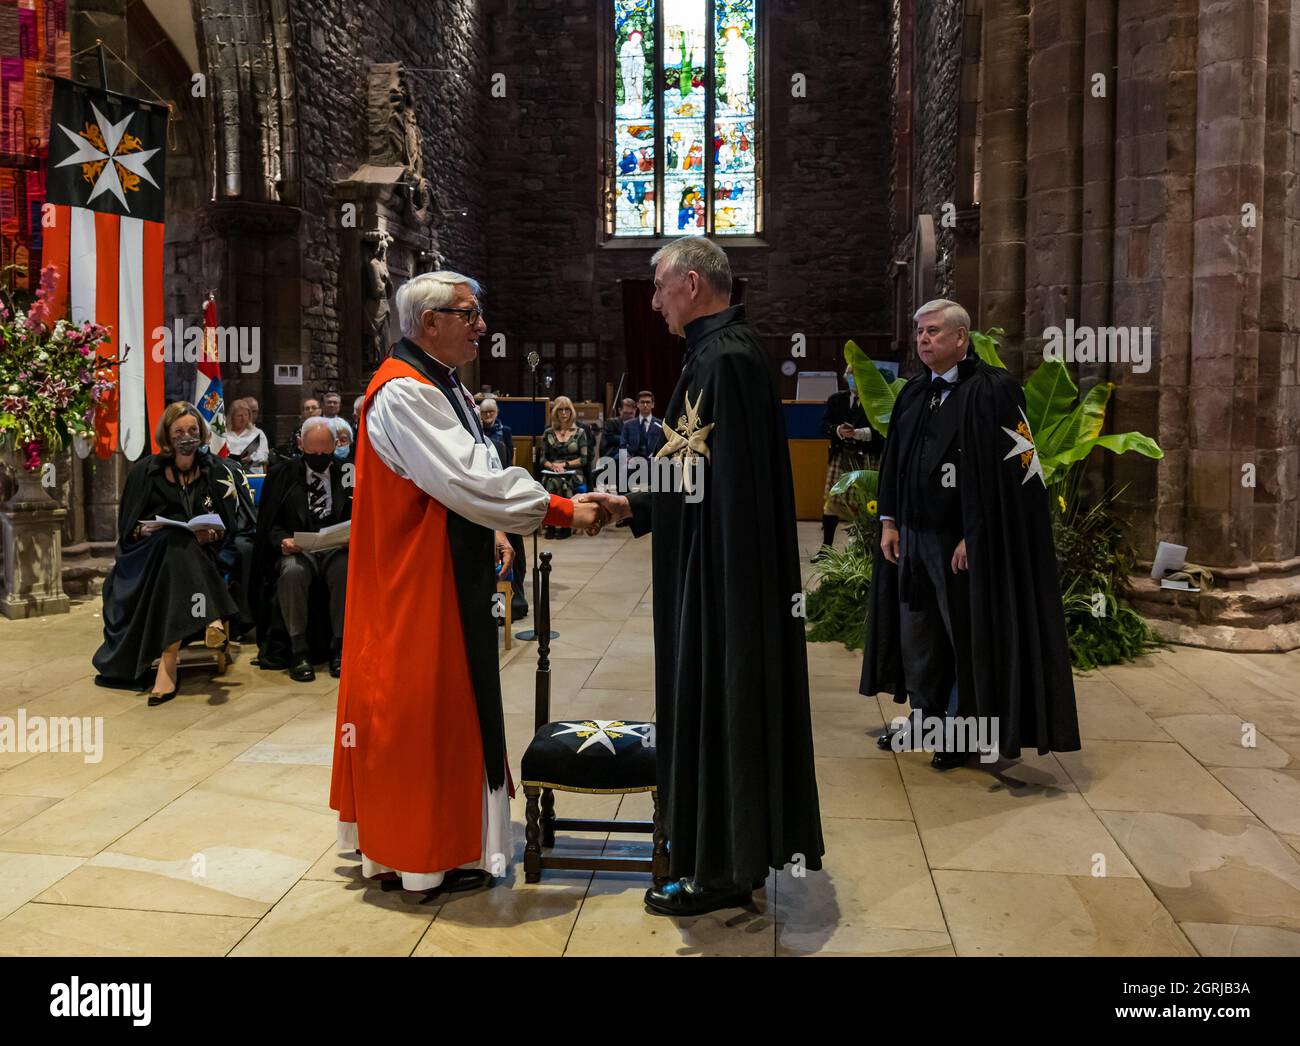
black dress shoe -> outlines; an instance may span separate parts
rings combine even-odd
[[[511,604],[511,615],[512,621],[516,621],[528,616],[529,612],[528,602],[522,601],[520,602]]]
[[[935,752],[930,763],[936,770],[947,771],[965,765],[970,757],[970,753],[958,752],[951,753]]]
[[[313,681],[315,677],[314,669],[306,654],[296,655],[289,673],[291,678],[296,681],[303,682]]]
[[[689,879],[680,880],[647,890],[644,896],[646,907],[655,914],[679,917],[692,917],[727,908],[741,908],[751,903],[753,890],[749,887],[733,886],[717,889],[700,888]]]
[[[887,726],[883,734],[878,737],[876,743],[878,748],[882,750],[890,750],[893,748],[892,739],[901,732],[901,729]]]
[[[179,688],[179,684],[168,693],[162,694],[156,692],[152,692],[149,697],[147,703],[149,707],[155,707],[171,700],[177,696]]]
[[[339,678],[341,674],[341,663],[342,661],[341,652],[336,652],[331,656],[330,667],[330,675],[334,678]]]

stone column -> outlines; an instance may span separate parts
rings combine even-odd
[[[1085,0],[1035,0],[1029,19],[1030,45],[1028,107],[1024,350],[1034,358],[1025,361],[1026,370],[1037,366],[1045,327],[1064,327],[1068,317],[1078,320],[1082,221],[1083,92],[1085,88],[1084,45]]]
[[[982,330],[998,325],[1006,331],[1009,348],[1005,356],[1009,370],[1018,375],[1023,371],[1019,343],[1024,330],[1025,292],[1025,197],[1026,181],[1029,18],[1027,0],[987,0],[983,17],[984,99],[980,259],[980,298],[977,323]]]

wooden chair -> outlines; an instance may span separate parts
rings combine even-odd
[[[538,650],[534,737],[523,757],[520,776],[526,799],[525,881],[539,883],[543,869],[648,872],[658,886],[667,881],[669,867],[667,842],[658,804],[653,723],[641,721],[607,721],[578,717],[566,722],[550,722],[549,587],[552,553],[548,551],[540,554],[540,595],[534,608]],[[594,794],[625,794],[650,791],[654,802],[653,821],[629,821],[556,818],[555,791]],[[627,832],[651,834],[654,846],[650,858],[617,857],[598,855],[556,856],[542,852],[554,848],[556,829],[579,832]]]

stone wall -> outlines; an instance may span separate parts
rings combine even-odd
[[[507,360],[483,360],[483,376],[509,392],[522,392],[518,357],[529,340],[595,340],[601,349],[600,382],[616,382],[625,367],[620,279],[650,279],[651,247],[602,242],[603,144],[610,115],[612,14],[610,4],[579,0],[520,0],[488,7],[489,72],[505,74],[506,96],[485,100],[489,324],[506,336]],[[767,219],[760,246],[729,246],[735,275],[746,281],[745,298],[753,323],[777,345],[798,330],[815,342],[835,347],[836,336],[888,330],[888,196],[889,162],[887,0],[845,5],[828,0],[767,0],[759,4],[767,85],[763,161]],[[807,78],[807,98],[793,98],[790,86],[795,73]],[[808,370],[821,364],[811,358],[800,362]]]

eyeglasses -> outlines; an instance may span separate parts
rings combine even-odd
[[[485,315],[481,309],[466,309],[444,308],[434,308],[428,311],[463,314],[465,316],[467,324],[471,326],[476,326],[480,319],[484,319]]]

